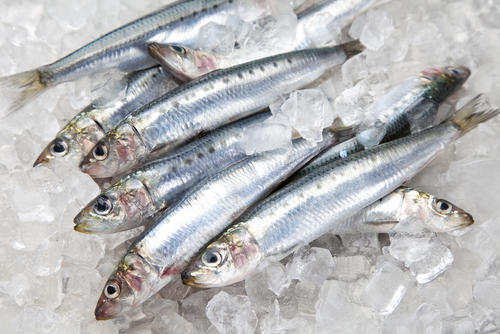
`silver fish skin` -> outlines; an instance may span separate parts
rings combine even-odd
[[[186,191],[202,180],[227,167],[247,157],[244,145],[247,128],[259,124],[271,116],[271,112],[263,112],[218,129],[201,138],[190,143],[171,154],[149,163],[123,178],[104,191],[86,206],[74,219],[76,231],[87,233],[113,233],[134,228],[148,223],[153,215],[175,204]]]
[[[49,65],[43,66],[35,70],[0,79],[0,87],[7,87],[19,90],[13,99],[10,111],[14,111],[36,96],[47,87],[53,86],[60,83],[73,80],[107,70],[116,69],[127,72],[148,68],[157,63],[149,56],[147,45],[152,42],[167,43],[179,43],[192,46],[200,28],[208,22],[223,23],[228,13],[236,13],[237,3],[232,0],[182,0],[174,3],[108,33],[61,59]]]
[[[42,152],[35,162],[34,167],[42,164],[46,164],[57,158],[63,159],[79,164],[105,134],[118,124],[124,118],[141,106],[156,99],[177,86],[175,80],[160,65],[151,68],[129,74],[123,78],[124,92],[123,98],[114,99],[107,97],[94,101],[71,120],[59,131],[55,138]]]
[[[435,67],[424,69],[417,77],[411,78],[395,86],[387,94],[376,100],[372,108],[377,112],[384,111],[386,122],[380,127],[371,125],[358,133],[356,137],[347,140],[327,150],[318,156],[305,167],[297,173],[297,177],[307,174],[312,170],[324,164],[346,157],[363,149],[365,144],[381,141],[387,142],[409,134],[424,130],[436,124],[439,104],[459,89],[471,74],[470,70],[463,66],[447,66],[443,67]]]
[[[282,51],[300,50],[314,47],[325,46],[324,44],[317,45],[312,41],[326,34],[331,37],[351,21],[357,14],[370,6],[375,0],[324,0],[320,1],[308,1],[296,10],[297,18],[297,24],[296,43],[286,47]],[[241,52],[225,56],[190,48],[185,45],[174,44],[176,45],[154,43],[149,46],[151,56],[175,76],[184,81],[194,79],[212,71],[233,66],[252,59],[269,56],[273,49],[264,48],[250,52]],[[266,16],[253,23],[258,26],[265,26],[275,21],[274,17]],[[316,29],[313,27],[321,27]]]
[[[140,304],[178,276],[191,257],[212,238],[220,233],[251,205],[266,195],[298,168],[327,147],[333,145],[336,139],[334,135],[328,134],[323,142],[316,144],[300,139],[295,141],[292,149],[272,151],[250,157],[226,169],[197,185],[174,207],[163,214],[151,228],[143,233],[130,248],[109,279],[98,302],[95,313],[97,319],[109,319]]]
[[[333,66],[343,63],[354,48],[358,53],[359,42],[353,42],[340,46],[317,49],[302,50],[261,59],[230,68],[212,72],[198,79],[181,86],[135,112],[124,120],[101,140],[82,163],[81,170],[94,177],[103,178],[118,175],[147,160],[181,145],[201,133],[209,131],[228,123],[255,113],[267,107],[281,95],[294,90],[314,81]]]
[[[242,280],[255,271],[266,259],[279,260],[295,249],[312,241],[372,203],[392,192],[404,182],[413,177],[450,144],[477,125],[497,115],[500,110],[480,110],[476,98],[457,113],[451,120],[440,125],[409,136],[362,151],[342,160],[327,164],[307,175],[285,186],[255,206],[240,218],[240,222],[230,228],[208,246],[194,261],[182,275],[186,284],[205,287],[224,286]]]
[[[351,22],[357,15],[371,6],[376,0],[320,0],[315,2],[310,6],[305,8],[297,12],[297,30],[296,37],[297,43],[294,49],[302,49],[322,46],[331,41],[324,37],[325,32],[332,37],[339,34],[342,28]]]
[[[375,233],[390,233],[401,221],[411,220],[411,223],[418,223],[422,227],[435,232],[448,232],[469,226],[474,223],[473,217],[468,213],[445,199],[438,198],[430,194],[407,187],[402,186],[386,196],[368,206],[363,209],[334,227],[330,232],[336,234]]]
[[[374,146],[382,140],[389,140],[394,138],[402,122],[413,132],[420,131],[434,125],[439,104],[460,88],[470,75],[470,70],[464,66],[447,66],[443,67],[432,67],[424,69],[417,77],[408,79],[394,88],[367,108],[368,117],[360,126],[360,130],[357,136],[359,142],[366,147]],[[375,120],[382,123],[380,127],[374,126]]]

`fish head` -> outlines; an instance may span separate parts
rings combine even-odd
[[[447,66],[443,67],[439,67],[427,68],[420,73],[420,77],[429,88],[427,96],[438,103],[443,101],[461,87],[471,74],[471,70],[464,66]]]
[[[136,164],[140,163],[147,153],[147,148],[130,123],[125,122],[113,129],[102,139],[98,142],[81,163],[80,169],[84,172],[95,178],[105,178],[117,176],[133,168]]]
[[[426,228],[434,232],[449,232],[467,227],[474,223],[474,219],[469,213],[446,200],[438,198],[425,192],[413,190],[405,195],[406,205],[406,211],[413,211],[415,217],[424,224]],[[413,209],[408,209],[410,207]]]
[[[148,190],[140,180],[132,176],[129,176],[119,181],[103,192],[87,205],[74,219],[75,224],[74,229],[79,232],[93,234],[102,234],[119,232],[137,227],[145,224],[147,219],[155,214],[156,208]]]
[[[105,133],[98,123],[91,117],[93,109],[89,109],[83,112],[71,121],[58,133],[56,138],[49,143],[36,160],[33,167],[48,164],[55,159],[75,160],[79,163],[91,150],[99,140],[105,136]]]
[[[131,251],[129,251],[120,262],[118,266],[106,283],[95,308],[95,318],[98,320],[106,320],[114,318],[136,307],[141,304],[155,292],[155,282],[154,278],[158,276],[152,267],[140,256]]]
[[[197,78],[205,74],[217,69],[217,56],[213,54],[193,49],[178,45],[152,43],[149,47],[149,51],[158,62],[176,77],[182,81],[189,81]]]
[[[246,229],[236,226],[226,231],[222,236],[204,249],[184,271],[181,275],[184,284],[194,287],[206,288],[226,286],[243,280],[257,268],[260,262],[260,255],[258,246],[254,239]]]

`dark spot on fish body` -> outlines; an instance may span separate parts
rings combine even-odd
[[[193,13],[192,13],[193,18],[194,17],[198,14],[195,10]]]
[[[214,153],[215,152],[215,148],[212,146],[211,145],[208,149],[209,154],[210,153]]]
[[[229,83],[229,79],[227,78],[223,78],[222,82],[223,80],[223,83],[228,84]]]
[[[169,172],[172,173],[178,172],[177,171],[177,167],[176,166],[172,166],[172,168],[171,166]]]
[[[197,152],[197,157],[198,159],[202,159],[204,157],[203,153],[199,152],[198,154]]]
[[[251,70],[249,70],[249,74],[252,75],[254,74],[254,72],[251,68]]]
[[[184,163],[188,165],[191,165],[193,161],[191,161],[193,160],[188,158],[184,160]]]
[[[206,12],[207,10],[208,9],[204,8],[200,11],[202,12]]]
[[[264,66],[260,65],[259,68],[262,72],[265,72],[265,70]]]
[[[218,5],[216,4],[215,5],[214,4],[212,8],[214,9],[217,9],[218,7]]]
[[[184,17],[180,17],[180,19],[179,19],[181,22],[184,21]]]
[[[277,62],[273,62],[273,65],[276,69],[278,66]]]
[[[240,71],[240,73],[238,73],[238,77],[241,79],[243,79],[243,75]]]
[[[320,184],[319,183],[316,187],[318,190],[322,188],[322,185]]]
[[[288,58],[287,57],[287,61],[290,65],[292,63],[292,59]]]
[[[241,48],[241,44],[240,46],[239,42],[236,41],[234,44],[234,48],[238,50],[239,49]]]

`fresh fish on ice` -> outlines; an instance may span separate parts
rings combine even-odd
[[[358,41],[353,41],[340,46],[296,51],[266,58],[210,73],[175,89],[130,115],[106,135],[87,156],[80,166],[83,171],[96,178],[115,177],[136,166],[175,148],[202,133],[212,130],[230,122],[255,113],[270,105],[281,95],[313,82],[331,68],[344,62],[349,56],[359,53],[362,48]]]
[[[292,149],[272,151],[249,157],[216,174],[196,186],[176,205],[162,214],[152,227],[144,232],[129,249],[109,279],[98,302],[95,312],[97,320],[112,318],[140,304],[173,280],[178,279],[180,273],[191,257],[195,255],[200,248],[230,225],[241,213],[258,200],[262,198],[297,169],[321,151],[335,143],[337,136],[328,131],[323,141],[317,144],[301,139],[295,140]]]
[[[148,44],[155,42],[160,43],[180,43],[192,47],[200,28],[209,22],[223,23],[228,14],[236,14],[238,5],[232,0],[181,0],[116,29],[59,60],[53,63],[34,70],[6,77],[0,79],[0,89],[7,89],[12,96],[12,102],[8,111],[15,111],[34,98],[47,88],[58,84],[112,69],[116,69],[126,72],[149,68],[157,63],[148,54]]]
[[[247,128],[259,124],[271,116],[270,112],[264,112],[252,116],[216,130],[201,138],[190,143],[173,153],[145,165],[124,177],[103,192],[87,205],[75,218],[75,230],[86,233],[111,233],[131,229],[148,223],[155,214],[175,204],[185,192],[203,179],[246,157],[244,145]]]
[[[77,115],[57,134],[55,139],[49,144],[35,161],[34,166],[48,163],[57,158],[63,158],[67,160],[75,161],[78,165],[104,135],[128,115],[141,106],[156,99],[177,86],[171,75],[158,65],[152,68],[128,74],[124,79],[125,92],[123,97],[117,99],[101,98],[93,102]]]
[[[500,110],[480,109],[478,102],[480,98],[475,98],[448,121],[440,125],[406,137],[371,148],[323,166],[285,186],[258,204],[241,217],[238,223],[227,230],[216,240],[206,247],[182,275],[185,283],[196,287],[209,287],[224,286],[242,280],[255,271],[268,259],[279,260],[295,249],[312,241],[337,226],[357,212],[393,191],[403,183],[414,176],[450,144],[475,127],[497,115]],[[441,205],[444,214],[449,208]]]

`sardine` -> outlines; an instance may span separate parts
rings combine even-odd
[[[302,50],[266,58],[210,73],[200,78],[179,87],[151,103],[139,109],[124,120],[101,140],[81,164],[81,170],[96,178],[103,178],[116,176],[146,161],[175,148],[203,132],[207,132],[230,122],[255,113],[270,105],[282,94],[292,91],[314,81],[332,67],[342,63],[351,55],[358,53],[362,47],[359,42],[355,41],[340,46],[317,49]]]
[[[470,75],[470,70],[463,66],[448,66],[440,68],[428,68],[422,71],[417,77],[408,79],[392,88],[387,94],[376,100],[370,111],[380,114],[383,110],[386,121],[382,126],[374,126],[366,127],[354,138],[349,139],[329,149],[317,157],[307,166],[299,172],[298,176],[306,174],[325,163],[346,157],[363,149],[365,144],[381,141],[387,142],[400,137],[426,129],[436,124],[439,105],[441,103],[460,88]]]
[[[246,138],[246,129],[259,124],[271,116],[271,112],[263,112],[216,130],[201,138],[190,143],[173,153],[147,164],[121,179],[98,196],[85,207],[75,218],[75,230],[86,233],[112,233],[137,227],[146,224],[152,216],[176,203],[182,194],[201,180],[247,157],[244,145]]]
[[[312,2],[306,2],[304,7],[297,11],[297,31],[294,45],[283,49],[282,52],[324,46],[313,41],[318,39],[320,34],[327,41],[343,27],[352,21],[355,16],[370,6],[375,0],[324,0]],[[248,53],[224,56],[202,50],[193,49],[181,44],[166,44],[154,43],[149,46],[151,56],[176,77],[184,81],[194,79],[212,71],[240,64],[245,57],[248,59]],[[264,17],[257,22],[261,24],[275,19],[271,17]],[[259,50],[258,54],[269,56],[268,52]]]
[[[174,3],[112,31],[63,58],[53,63],[34,70],[18,74],[0,79],[0,88],[14,90],[10,107],[10,111],[16,110],[35,97],[48,87],[107,70],[116,69],[127,72],[149,68],[157,63],[149,55],[147,45],[154,42],[165,43],[179,43],[189,46],[193,46],[200,28],[209,22],[223,23],[228,14],[236,14],[238,4],[233,0],[183,0]]]
[[[48,163],[56,158],[62,158],[79,164],[103,136],[129,114],[141,106],[156,99],[177,86],[170,74],[158,65],[152,68],[128,74],[124,79],[125,92],[123,98],[116,99],[108,98],[101,98],[93,102],[77,115],[57,134],[55,139],[49,144],[35,161],[34,166]]]
[[[255,271],[268,259],[279,260],[295,249],[312,241],[332,229],[357,212],[393,191],[403,183],[413,177],[450,144],[481,123],[499,114],[500,110],[480,109],[477,98],[470,102],[448,121],[440,125],[406,137],[354,154],[347,158],[327,164],[287,185],[260,203],[243,215],[237,224],[230,228],[201,252],[182,275],[184,282],[190,286],[207,287],[225,286],[242,280]],[[449,208],[440,206],[441,213],[445,213]]]
[[[408,187],[402,186],[386,196],[368,206],[347,219],[338,224],[336,224],[330,232],[336,234],[375,233],[390,233],[398,223],[404,221],[408,220],[413,224],[417,224],[426,229],[437,233],[442,232],[449,232],[469,226],[474,223],[473,217],[467,212],[453,204],[445,199],[438,198],[428,193],[416,190]]]
[[[95,313],[98,320],[111,318],[140,304],[173,280],[179,278],[179,274],[192,256],[205,244],[221,232],[248,207],[267,194],[288,176],[322,150],[334,144],[336,136],[331,133],[325,133],[325,138],[321,143],[317,144],[301,139],[295,141],[292,149],[272,151],[253,156],[233,165],[194,187],[178,204],[163,214],[150,229],[146,231],[134,242],[109,279],[98,302]]]

